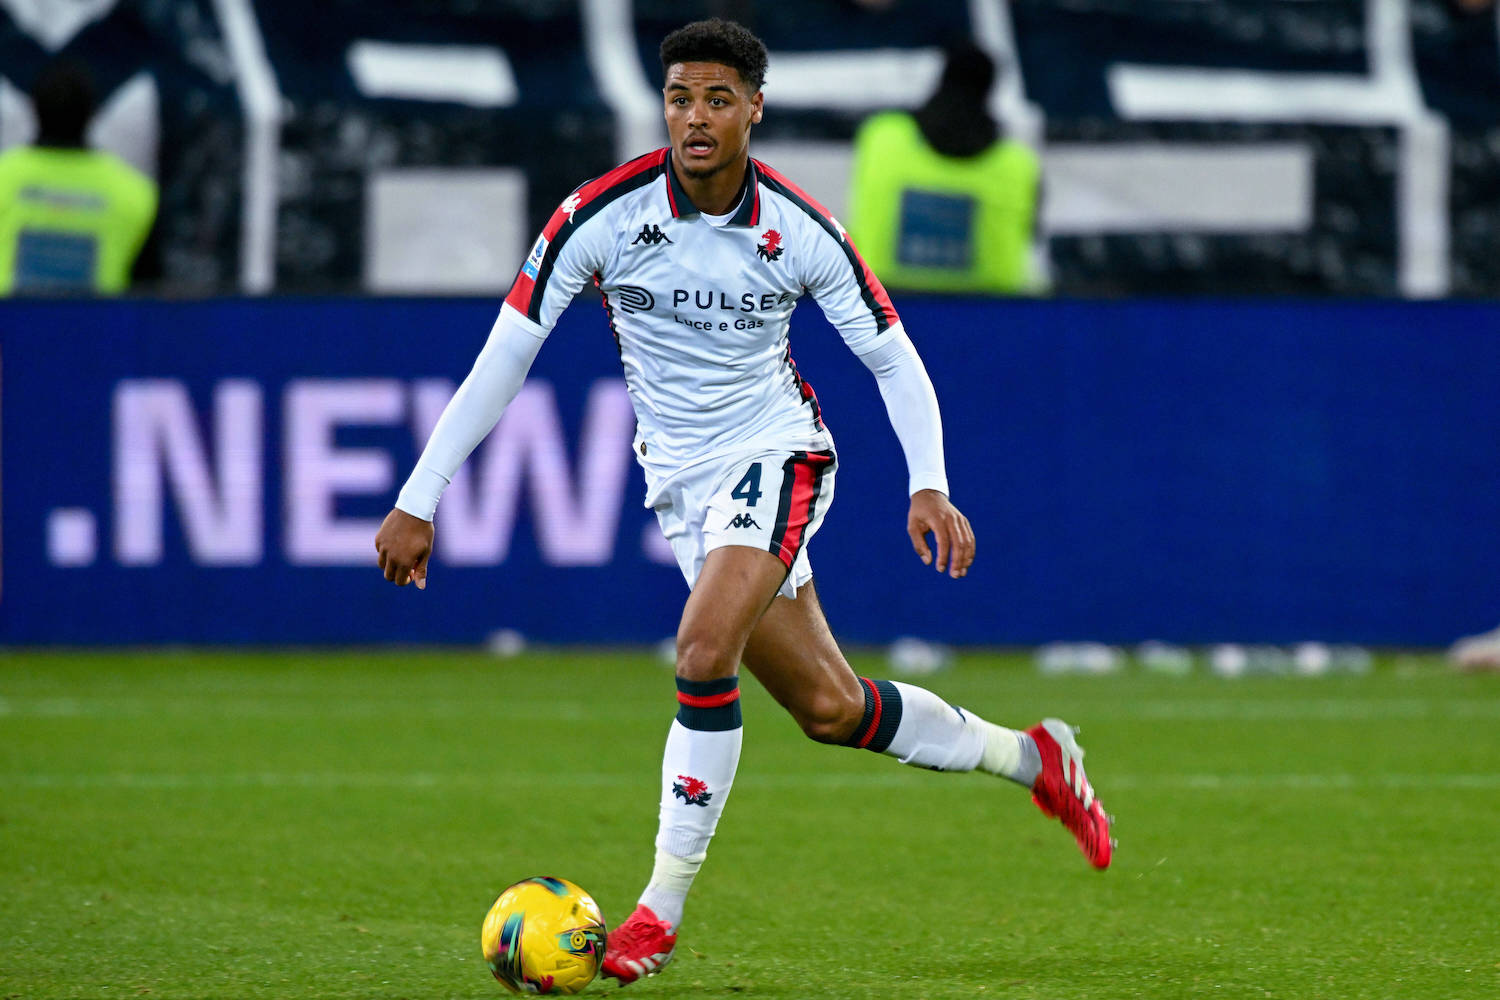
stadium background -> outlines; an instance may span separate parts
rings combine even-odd
[[[852,129],[873,109],[917,104],[937,77],[944,42],[973,37],[1012,69],[992,102],[1008,126],[1043,149],[1051,300],[990,301],[897,297],[943,399],[954,492],[981,534],[979,570],[960,586],[920,575],[904,548],[901,458],[871,382],[812,307],[798,311],[792,347],[820,395],[844,457],[838,508],[814,548],[826,604],[841,637],[871,643],[906,635],[998,646],[1060,639],[1358,643],[1435,646],[1495,624],[1500,460],[1495,232],[1500,225],[1500,51],[1495,10],[1467,13],[1445,0],[1014,1],[752,4],[521,0],[295,3],[289,0],[0,0],[0,146],[27,140],[32,124],[20,88],[51,53],[74,52],[96,67],[107,100],[95,136],[161,179],[164,283],[126,301],[0,303],[1,639],[8,643],[476,641],[504,627],[544,641],[651,641],[670,634],[684,589],[639,505],[640,475],[616,445],[629,428],[615,361],[594,303],[576,304],[539,360],[524,402],[472,465],[466,494],[445,500],[444,516],[471,529],[441,531],[431,590],[422,598],[387,587],[368,565],[369,538],[450,386],[462,376],[535,229],[574,183],[661,142],[654,48],[663,31],[699,13],[735,13],[764,36],[772,52],[767,115],[753,150],[841,212]]]

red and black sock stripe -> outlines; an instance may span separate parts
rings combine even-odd
[[[889,746],[899,726],[902,716],[902,700],[898,689],[891,681],[877,681],[861,677],[860,681],[864,689],[865,705],[862,720],[844,746],[863,748],[879,753],[884,752]]]
[[[701,731],[726,731],[740,728],[742,723],[738,677],[699,682],[678,677],[676,681],[679,707],[676,719],[686,728]]]
[[[823,478],[834,465],[834,453],[830,451],[793,453],[784,464],[783,483],[769,549],[790,569],[804,541],[805,529],[811,521],[821,490]]]

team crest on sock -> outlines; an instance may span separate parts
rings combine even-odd
[[[678,775],[678,781],[674,782],[672,787],[674,795],[682,800],[685,805],[696,805],[706,808],[712,797],[707,784],[702,780],[686,775]]]

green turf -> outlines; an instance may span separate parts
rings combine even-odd
[[[1386,658],[1365,678],[1039,677],[1024,659],[972,656],[930,682],[944,696],[1003,722],[1026,724],[1053,712],[1083,725],[1091,776],[1117,820],[1121,851],[1108,874],[1090,871],[1061,827],[1040,817],[1019,788],[983,776],[928,774],[871,754],[811,745],[753,683],[746,683],[746,745],[737,786],[691,905],[678,960],[660,977],[630,987],[630,995],[791,998],[1090,997],[1458,998],[1500,996],[1500,678],[1454,676],[1432,658]],[[592,890],[611,922],[627,914],[650,864],[660,746],[673,706],[670,672],[648,657],[545,652],[502,661],[468,653],[0,653],[0,998],[492,998],[504,995],[478,957],[478,924],[499,889],[526,874],[563,874]],[[862,659],[860,669],[884,677],[882,663]]]

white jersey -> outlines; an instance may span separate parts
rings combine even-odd
[[[699,462],[746,449],[825,450],[833,447],[814,392],[798,373],[788,346],[789,317],[801,295],[810,293],[854,353],[865,356],[900,335],[900,321],[883,287],[866,267],[832,214],[775,171],[751,159],[737,207],[727,220],[705,218],[696,210],[674,173],[669,149],[661,149],[629,162],[575,190],[556,211],[537,240],[505,302],[545,336],[585,282],[592,280],[602,294],[639,426],[635,451],[649,478],[658,481]]]
[[[662,149],[632,161],[576,189],[554,213],[525,261],[473,369],[446,408],[396,503],[399,509],[429,521],[455,472],[518,392],[543,342],[585,281],[593,280],[603,296],[638,423],[635,451],[648,479],[648,507],[677,474],[725,456],[750,452],[832,452],[832,443],[813,390],[800,378],[788,346],[789,317],[799,297],[809,293],[876,380],[908,465],[909,490],[948,490],[937,401],[928,376],[886,293],[829,212],[775,171],[751,159],[737,208],[725,219],[699,214],[673,172],[669,149]]]

